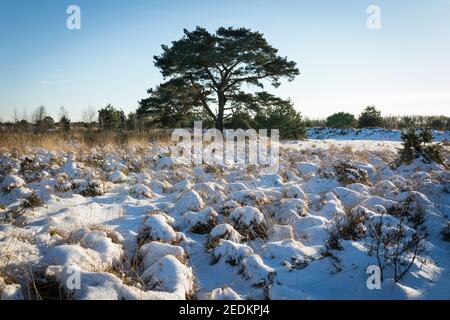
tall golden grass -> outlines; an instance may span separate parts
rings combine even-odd
[[[155,130],[157,129],[144,132],[107,132],[96,130],[79,130],[73,131],[69,134],[64,134],[60,132],[50,132],[42,134],[36,134],[29,132],[5,131],[0,131],[0,149],[11,151],[24,152],[37,148],[41,148],[54,151],[60,151],[83,150],[89,149],[93,147],[100,147],[111,146],[115,147],[128,146],[144,146],[155,141],[168,142],[170,139],[170,131],[164,130]]]

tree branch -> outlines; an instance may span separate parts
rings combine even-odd
[[[217,120],[217,119],[216,115],[212,112],[207,103],[204,96],[196,84],[192,77],[192,75],[189,75],[189,78],[192,85],[194,89],[200,97],[202,104],[203,107],[210,116],[215,120]]]

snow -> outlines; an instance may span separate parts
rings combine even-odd
[[[276,274],[276,270],[264,264],[263,260],[259,255],[253,254],[243,260],[240,266],[240,272],[244,278],[250,280],[252,284],[258,286],[263,285],[267,286],[273,283],[274,278]]]
[[[322,139],[345,140],[343,141],[352,140],[364,140],[387,141],[401,141],[401,130],[392,130],[380,128],[355,129],[351,128],[347,129],[319,128],[307,128],[307,134],[310,139]],[[434,141],[438,142],[447,140],[448,142],[450,139],[450,131],[441,131],[433,130]]]
[[[218,245],[214,249],[212,254],[215,261],[219,261],[220,260],[224,262],[228,263],[232,265],[236,265],[241,262],[245,258],[253,254],[253,249],[245,244],[241,244],[235,243],[229,240],[225,240],[221,239]]]
[[[108,180],[113,183],[121,183],[126,181],[127,179],[127,177],[123,172],[119,171],[115,171],[109,175]]]
[[[155,214],[147,217],[143,225],[144,228],[143,233],[145,237],[150,240],[159,241],[170,243],[175,242],[179,240],[179,236],[177,232],[173,229],[171,225],[170,226],[171,220],[167,216],[160,214]]]
[[[337,135],[330,130],[315,134],[315,138],[325,140],[287,141],[280,143],[280,167],[277,174],[264,174],[256,167],[232,167],[226,165],[216,169],[177,164],[168,157],[170,146],[161,142],[138,149],[105,147],[91,150],[74,150],[69,153],[31,150],[22,155],[0,152],[0,299],[28,299],[27,282],[22,270],[32,268],[43,281],[57,281],[67,299],[192,299],[450,299],[450,245],[440,233],[450,220],[450,172],[443,166],[415,161],[409,166],[390,167],[399,145],[398,133],[366,129]],[[408,212],[425,212],[425,225],[429,233],[425,250],[414,263],[409,273],[398,283],[394,282],[392,267],[387,265],[381,290],[369,290],[366,285],[368,266],[377,264],[377,258],[368,251],[373,239],[368,233],[355,240],[340,239],[341,251],[326,246],[331,230],[351,216],[363,217],[362,228],[366,230],[383,217],[383,233],[394,228],[400,223],[402,207]],[[367,171],[370,181],[345,184],[339,180],[335,165],[342,162]],[[71,289],[66,285],[74,271],[81,275],[80,289]],[[38,195],[44,203],[35,207],[25,207],[26,200],[32,193]],[[411,224],[405,226],[405,234],[412,235],[414,230]],[[448,137],[448,133],[438,133],[437,139]],[[26,163],[27,170],[21,170],[21,163]]]
[[[194,293],[194,277],[191,268],[188,267],[182,264],[178,259],[171,255],[166,255],[156,262],[141,275],[142,279],[151,290],[162,291],[172,293],[179,297],[181,300]]]
[[[133,187],[133,192],[137,194],[138,195],[143,196],[149,198],[153,197],[152,196],[152,193],[150,189],[150,188],[145,185],[141,183],[137,184]]]
[[[197,192],[193,190],[190,190],[185,193],[181,195],[181,196],[176,203],[174,208],[173,210],[174,214],[181,214],[187,211],[197,211],[201,210],[204,206],[204,202],[200,196]]]
[[[184,250],[182,247],[154,241],[154,242],[147,243],[139,248],[139,253],[143,260],[143,264],[145,269],[149,268],[161,258],[165,256],[170,255],[175,257],[181,261],[186,259]]]
[[[263,222],[264,218],[263,214],[256,208],[247,206],[247,207],[238,208],[233,211],[230,216],[230,219],[238,226],[249,227],[254,224],[259,224]]]
[[[209,234],[209,242],[213,243],[218,240],[221,239],[229,240],[235,243],[240,243],[242,239],[242,235],[231,226],[232,225],[226,224],[219,224],[213,228]]]
[[[15,175],[9,175],[5,177],[0,184],[0,190],[9,191],[15,188],[19,188],[25,186],[26,184],[25,180]]]
[[[242,298],[231,288],[228,287],[224,288],[217,288],[212,291],[208,297],[212,300],[242,300]]]

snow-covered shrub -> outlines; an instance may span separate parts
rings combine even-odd
[[[428,233],[424,225],[416,225],[414,230],[406,226],[404,216],[399,220],[397,224],[391,224],[385,221],[388,216],[383,213],[373,217],[369,223],[368,232],[372,240],[369,246],[369,254],[376,256],[381,273],[381,281],[384,281],[384,271],[387,266],[392,266],[394,273],[394,281],[399,282],[409,271],[414,264],[416,260],[426,249],[426,244],[425,242],[428,237]]]
[[[105,272],[89,272],[81,269],[75,266],[66,267],[56,266],[51,266],[46,269],[45,274],[46,278],[51,280],[57,281],[59,287],[64,289],[65,293],[70,299],[77,300],[159,300],[168,299],[170,300],[181,299],[185,298],[174,293],[151,291],[152,290],[143,291],[142,289],[125,284],[123,280],[113,274]],[[74,272],[77,272],[82,280],[82,285],[80,289],[68,290],[67,284]]]
[[[109,188],[109,183],[106,183],[98,179],[92,179],[88,181],[81,179],[76,179],[72,181],[72,189],[76,192],[86,197],[91,197],[100,196],[104,194]]]
[[[344,208],[340,200],[336,197],[334,193],[330,192],[325,195],[325,196],[323,205],[318,212],[320,216],[324,217],[330,220],[340,216],[346,215],[345,214]]]
[[[67,192],[71,190],[72,188],[72,184],[70,181],[66,180],[62,177],[58,177],[57,181],[55,185],[55,190],[58,192]]]
[[[37,194],[33,192],[32,194],[23,201],[23,207],[26,208],[33,208],[41,206],[45,203],[44,202]]]
[[[213,174],[219,177],[222,177],[224,173],[224,169],[222,167],[215,165],[206,164],[204,167],[204,172],[208,174]]]
[[[292,226],[288,225],[274,225],[270,230],[268,235],[269,239],[269,241],[273,242],[274,241],[279,241],[294,238],[294,234]]]
[[[171,192],[173,187],[172,186],[169,182],[165,181],[161,181],[153,179],[152,178],[150,185],[151,188],[153,192],[160,194]]]
[[[233,211],[230,215],[230,219],[237,230],[243,235],[252,239],[259,237],[264,238],[267,236],[267,227],[265,221],[264,215],[258,209],[254,207],[246,206],[247,207],[238,208]]]
[[[180,262],[185,263],[187,258],[184,249],[181,247],[159,242],[153,241],[155,242],[150,242],[143,245],[139,248],[139,254],[142,258],[142,262],[145,270],[149,268],[160,259],[165,256],[171,255],[177,258]]]
[[[4,191],[8,192],[12,190],[12,189],[24,187],[26,184],[25,180],[18,176],[14,175],[9,175],[4,178],[0,184],[0,191]]]
[[[217,264],[220,260],[233,266],[238,265],[242,260],[249,256],[253,254],[253,249],[247,245],[241,244],[236,243],[229,240],[225,240],[221,239],[218,245],[213,249],[212,254],[212,264]]]
[[[359,192],[343,187],[337,187],[332,190],[332,191],[337,197],[341,202],[345,209],[350,209],[362,203],[362,202],[368,197],[363,194]]]
[[[217,225],[218,214],[211,208],[209,207],[199,212],[195,212],[189,211],[183,214],[181,218],[182,220],[181,226],[186,229],[193,233],[203,234],[208,233]]]
[[[123,172],[119,171],[115,171],[109,175],[108,180],[113,183],[121,183],[127,181],[128,178],[127,177]]]
[[[61,266],[66,267],[75,265],[86,271],[96,271],[102,269],[102,260],[98,252],[88,248],[84,248],[77,244],[72,244],[70,245],[61,245],[50,249],[43,259],[45,264],[51,266]]]
[[[141,229],[139,237],[141,241],[159,241],[167,243],[175,243],[180,240],[180,236],[171,226],[174,220],[170,217],[164,214],[158,213],[160,214],[150,214],[145,220]]]
[[[368,218],[368,210],[361,206],[355,206],[351,211],[347,212],[345,216],[340,217],[336,222],[336,228],[340,238],[347,240],[351,240],[355,241],[364,237],[366,232],[366,228],[365,223]]]
[[[221,239],[228,240],[229,240],[236,243],[240,243],[242,241],[242,237],[240,233],[234,229],[231,225],[227,224],[219,224],[212,229],[208,236],[206,246],[207,249],[212,249],[216,247],[220,242]]]
[[[339,181],[345,185],[356,183],[360,183],[368,185],[370,182],[368,174],[366,170],[357,167],[347,162],[340,162],[333,167],[338,177]]]
[[[239,191],[236,191],[231,194],[231,200],[232,200],[242,205],[247,206],[255,206],[263,204],[267,202],[267,199],[264,193],[260,191],[252,190],[243,190]]]
[[[96,251],[99,255],[101,259],[103,266],[112,266],[120,261],[122,257],[123,252],[121,244],[115,243],[113,241],[106,232],[97,230],[93,230],[84,235],[84,236],[80,242],[83,247]]]
[[[202,210],[204,207],[204,203],[202,199],[199,194],[195,191],[194,190],[190,190],[185,193],[181,195],[181,196],[177,201],[173,210],[174,213],[179,215],[187,211],[192,211],[196,212]]]
[[[301,199],[306,201],[307,199],[307,197],[305,193],[299,186],[295,185],[288,185],[290,186],[285,186],[283,189],[282,194],[284,198],[294,198]]]
[[[304,176],[313,175],[317,173],[319,169],[319,167],[317,164],[310,162],[300,162],[296,164],[297,169],[300,174]]]
[[[132,189],[132,192],[140,196],[143,196],[147,198],[152,198],[153,195],[149,187],[141,183],[137,183]]]
[[[174,185],[173,186],[173,191],[179,193],[187,192],[188,191],[192,189],[192,185],[189,180],[186,179],[179,182]]]
[[[307,213],[308,207],[306,202],[301,199],[297,199],[285,198],[281,200],[279,206],[280,207],[275,210],[275,218],[280,220],[283,223],[287,223],[291,221],[288,219],[284,219],[285,215],[286,216],[288,217],[287,213],[292,212],[294,212],[296,216],[301,217],[306,215]]]
[[[237,208],[241,206],[236,202],[232,200],[229,201],[225,201],[227,202],[223,203],[220,213],[221,214],[224,216],[228,216]]]
[[[214,300],[242,300],[242,299],[239,294],[236,293],[233,289],[229,287],[224,287],[226,288],[217,288],[213,290],[209,293],[209,299]]]
[[[181,299],[191,298],[195,291],[195,287],[194,276],[191,268],[184,265],[175,257],[171,255],[165,255],[144,272],[141,277],[142,279],[150,290],[162,291],[176,294]]]
[[[272,284],[274,280],[276,273],[275,269],[272,268],[264,264],[264,263],[260,256],[256,254],[252,254],[246,258],[242,261],[239,267],[239,271],[245,279],[249,280],[253,285],[266,288]]]
[[[21,285],[16,283],[9,283],[7,284],[4,279],[0,276],[0,300],[24,300],[24,297],[22,291]]]
[[[274,242],[270,242],[263,246],[263,254],[265,258],[272,259],[276,259],[280,261],[280,263],[286,264],[292,268],[298,268],[300,269],[306,267],[310,260],[318,254],[316,249],[311,248],[304,245],[298,241],[291,239],[280,241]]]

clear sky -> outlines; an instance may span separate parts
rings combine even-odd
[[[444,0],[290,0],[231,0],[223,1],[201,0],[0,0],[0,119],[12,120],[14,110],[31,112],[42,103],[54,117],[62,105],[67,108],[73,120],[80,120],[82,111],[89,106],[99,108],[110,103],[128,112],[137,109],[137,101],[145,97],[147,89],[159,83],[163,79],[153,64],[153,55],[161,53],[160,45],[181,38],[183,28],[192,29],[199,25],[214,31],[220,26],[242,26],[263,32],[270,43],[279,49],[279,53],[298,63],[301,74],[294,82],[284,84],[274,92],[285,98],[290,97],[299,111],[310,117],[325,117],[336,111],[345,111],[358,114],[365,105],[375,104],[385,114],[450,114],[450,0]],[[81,30],[67,30],[66,25],[66,9],[71,3],[81,7]],[[366,25],[368,6],[374,4],[381,8],[381,30],[369,30]]]

